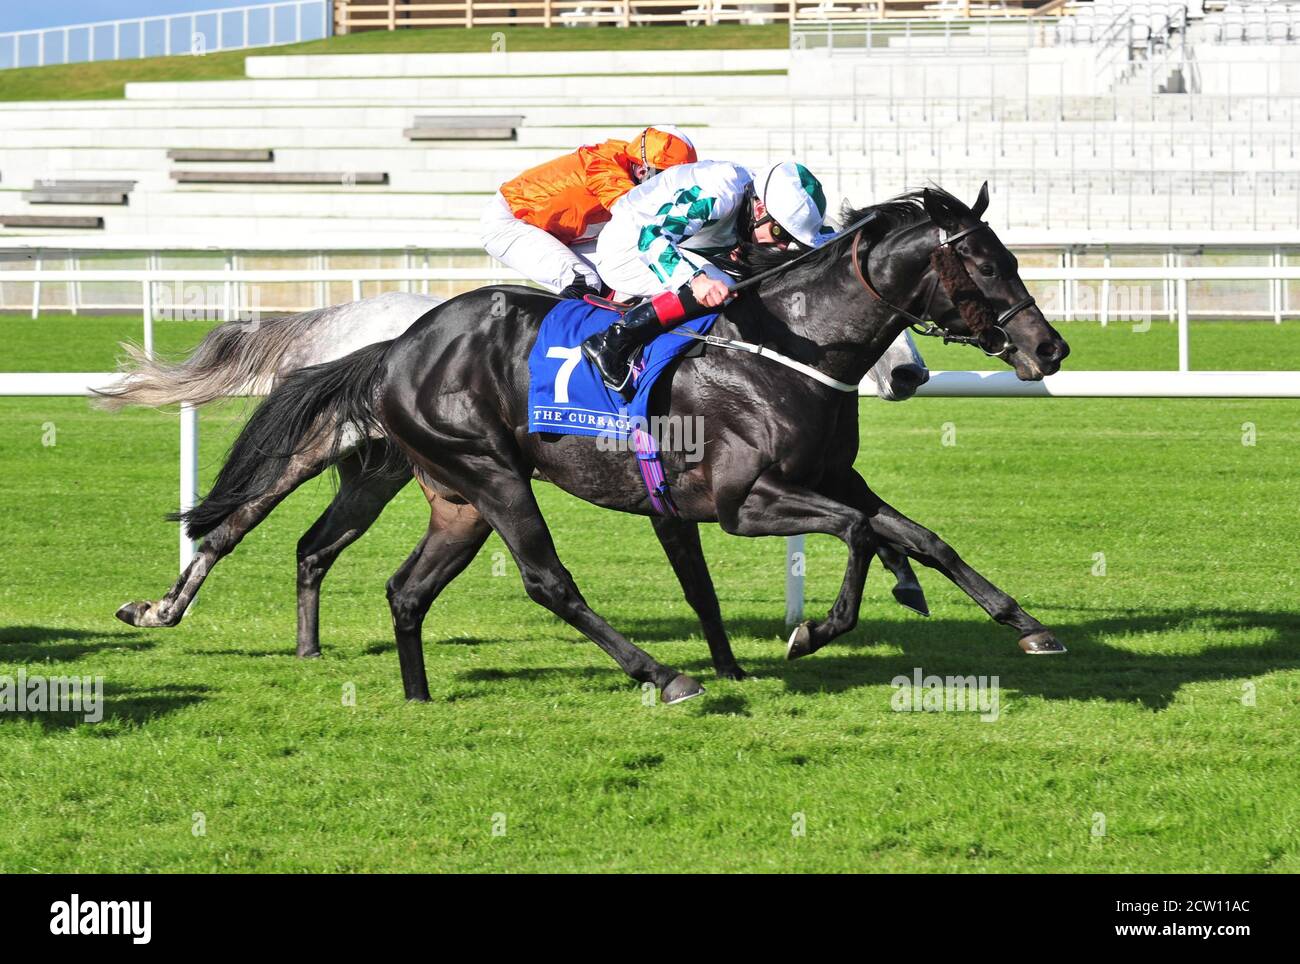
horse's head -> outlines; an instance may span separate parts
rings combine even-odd
[[[1019,276],[1017,259],[1003,244],[992,229],[980,219],[988,204],[988,186],[985,182],[973,207],[969,208],[947,193],[926,188],[922,196],[924,210],[940,233],[930,263],[937,279],[927,314],[946,334],[972,340],[987,353],[1010,364],[1020,379],[1033,382],[1056,372],[1069,352],[1069,345],[1045,318]]]

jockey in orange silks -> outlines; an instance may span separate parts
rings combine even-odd
[[[650,126],[630,141],[611,140],[588,146],[528,170],[502,185],[480,217],[481,243],[492,257],[554,292],[575,296],[601,289],[600,275],[585,255],[594,249],[594,239],[611,216],[612,205],[638,184],[663,170],[699,159],[690,138],[672,126]]]

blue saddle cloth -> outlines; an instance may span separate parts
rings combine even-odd
[[[695,344],[691,338],[666,333],[658,337],[643,349],[635,381],[635,394],[629,402],[605,386],[591,362],[583,355],[579,347],[584,340],[618,320],[616,313],[574,299],[561,301],[543,320],[529,357],[529,431],[626,438],[637,425],[645,426],[650,395],[657,378],[667,366]],[[686,322],[679,327],[706,333],[716,320],[716,313]]]

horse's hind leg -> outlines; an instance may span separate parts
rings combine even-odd
[[[652,525],[681,585],[687,600],[699,618],[717,673],[720,677],[737,680],[744,678],[746,674],[736,661],[722,621],[718,599],[700,542],[698,524],[679,519],[652,516]]]
[[[300,539],[297,548],[297,605],[298,611],[297,654],[301,659],[320,656],[319,631],[320,588],[324,578],[341,553],[367,531],[387,505],[411,479],[410,469],[366,473],[366,465],[383,456],[383,443],[376,443],[368,453],[354,452],[339,463],[339,489],[330,505]]]
[[[232,513],[215,529],[203,539],[194,557],[171,589],[161,600],[128,602],[114,613],[119,620],[138,627],[172,627],[179,623],[205,580],[218,561],[233,550],[244,536],[261,522],[286,496],[303,483],[323,471],[329,464],[327,445],[323,441],[317,448],[291,459],[282,475],[265,494],[248,502]]]
[[[673,704],[704,693],[703,687],[690,677],[660,663],[627,640],[589,607],[571,576],[558,557],[552,539],[530,487],[526,473],[516,474],[513,468],[495,460],[489,464],[477,459],[473,464],[460,467],[465,479],[451,479],[460,490],[480,493],[475,505],[505,542],[518,565],[528,596],[584,634],[615,660],[631,679],[658,687],[664,704]],[[450,474],[446,465],[442,474]]]
[[[426,489],[430,498],[431,516],[428,532],[417,547],[389,581],[387,591],[393,622],[405,694],[408,700],[428,701],[429,696],[422,644],[422,625],[430,605],[443,588],[468,565],[491,532],[491,528],[473,506],[433,495]]]

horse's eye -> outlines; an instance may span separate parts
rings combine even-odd
[[[979,272],[987,277],[994,277],[996,274],[996,269],[994,265],[988,262],[983,262],[978,267]]]

